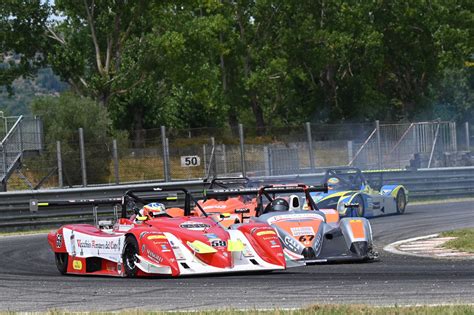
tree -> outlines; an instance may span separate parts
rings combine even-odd
[[[48,97],[38,98],[32,105],[32,113],[41,117],[43,121],[45,144],[46,148],[45,152],[51,161],[56,159],[56,141],[61,141],[63,167],[67,180],[72,184],[82,184],[80,166],[79,137],[78,129],[83,128],[85,143],[87,178],[89,183],[103,183],[109,174],[109,168],[111,157],[109,147],[111,142],[109,135],[111,128],[111,122],[105,109],[95,101],[89,98],[79,97],[69,93],[65,93],[58,97]]]
[[[42,36],[48,15],[48,6],[40,1],[14,0],[2,0],[0,3],[0,49],[2,52],[0,67],[0,86],[6,86],[11,93],[11,83],[17,78],[23,76],[31,76],[35,73],[37,69],[44,65],[44,54],[45,44]]]
[[[50,39],[51,48],[48,55],[48,59],[56,73],[72,85],[76,93],[85,96],[90,96],[100,102],[104,107],[108,106],[111,97],[118,94],[123,94],[140,84],[143,76],[138,76],[137,80],[125,87],[117,85],[117,81],[130,75],[130,71],[136,69],[124,69],[121,65],[123,57],[123,51],[130,47],[129,45],[140,45],[143,34],[149,30],[149,1],[128,1],[124,0],[110,1],[101,1],[87,0],[79,1],[57,0],[54,6],[54,10],[64,16],[64,20],[59,20],[46,28]],[[147,69],[140,69],[143,73]]]

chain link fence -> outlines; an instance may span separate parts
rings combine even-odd
[[[434,121],[400,124],[379,123],[343,124],[303,124],[299,126],[280,128],[237,128],[220,129],[216,128],[174,129],[161,128],[138,131],[127,139],[102,138],[92,141],[78,131],[70,140],[60,143],[53,139],[47,139],[39,155],[22,158],[22,167],[9,179],[9,189],[32,189],[40,187],[64,187],[156,181],[186,180],[216,176],[261,176],[314,173],[329,167],[354,166],[368,170],[422,168],[450,166],[472,165],[473,161],[468,150],[470,136],[469,123],[459,127],[453,122]]]

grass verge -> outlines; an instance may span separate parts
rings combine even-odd
[[[272,310],[223,310],[207,311],[159,312],[135,310],[131,310],[116,312],[101,312],[81,313],[84,314],[117,314],[154,315],[167,315],[171,314],[186,315],[264,315],[308,315],[312,314],[321,315],[335,315],[356,314],[379,315],[403,315],[407,314],[454,315],[474,314],[474,305],[457,305],[435,306],[412,306],[406,307],[402,306],[384,307],[379,307],[360,305],[317,305],[301,309],[287,310],[276,309]],[[60,315],[58,314],[78,314],[71,312],[51,311],[42,314]],[[7,314],[16,314],[13,312],[0,313],[0,315]]]
[[[460,251],[474,253],[474,228],[469,228],[453,231],[445,232],[441,233],[441,236],[446,237],[456,237],[456,239],[451,240],[443,244],[443,247]]]

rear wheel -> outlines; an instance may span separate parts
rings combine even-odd
[[[396,201],[397,212],[398,214],[402,214],[405,212],[406,204],[406,195],[404,190],[402,189],[400,189],[397,194]]]
[[[126,241],[125,239],[124,251],[122,257],[123,260],[125,273],[127,277],[135,277],[138,271],[138,269],[136,265],[137,259],[136,255],[138,254],[138,244],[134,236],[127,236]]]
[[[55,261],[59,272],[64,275],[67,273],[68,259],[68,254],[66,253],[55,253]]]

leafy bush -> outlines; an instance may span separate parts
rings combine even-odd
[[[109,175],[109,168],[111,156],[111,145],[112,141],[110,136],[112,132],[110,119],[108,117],[106,109],[91,99],[75,96],[69,93],[65,93],[58,97],[44,97],[36,99],[32,105],[32,113],[41,117],[44,125],[45,153],[51,161],[56,159],[56,141],[61,141],[62,160],[66,183],[76,185],[82,183],[79,144],[79,128],[83,128],[85,146],[87,177],[88,183],[102,183]]]

